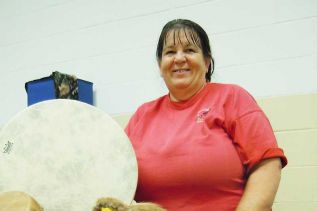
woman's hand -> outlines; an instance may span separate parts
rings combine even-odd
[[[255,167],[249,176],[246,185],[245,191],[236,210],[237,211],[270,211],[279,185],[281,174],[281,163],[280,158],[270,158],[272,159],[267,159],[261,162],[257,165]]]

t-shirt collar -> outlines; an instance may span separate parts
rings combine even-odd
[[[169,94],[167,95],[166,96],[167,99],[166,100],[169,105],[171,108],[181,110],[189,107],[199,100],[203,96],[207,93],[207,88],[210,84],[211,83],[206,83],[206,85],[197,93],[187,100],[185,101],[179,102],[175,102],[170,99],[170,95]]]

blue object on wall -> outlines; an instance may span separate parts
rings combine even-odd
[[[91,82],[79,79],[77,79],[78,91],[78,100],[93,105],[93,83]]]
[[[55,86],[54,81],[52,77],[48,77],[40,79],[31,81],[25,83],[25,87],[27,94],[27,102],[28,106],[43,101],[52,99],[56,99]],[[89,103],[87,104],[93,105],[93,83],[85,80],[77,79],[78,91],[78,100],[82,102]]]
[[[28,106],[29,106],[38,102],[40,102],[45,100],[56,99],[55,90],[54,80],[51,80],[53,79],[49,77],[41,79],[32,81],[31,81],[25,84],[25,88],[27,92],[27,100]]]

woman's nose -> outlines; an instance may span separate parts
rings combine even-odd
[[[185,62],[186,60],[186,55],[183,53],[185,52],[179,51],[175,54],[174,61],[174,62],[179,63]]]

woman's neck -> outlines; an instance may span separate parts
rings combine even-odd
[[[174,102],[183,102],[188,100],[192,97],[197,94],[204,88],[207,83],[203,83],[202,86],[195,90],[188,91],[188,89],[183,89],[172,91],[170,89],[169,96],[171,101]]]

